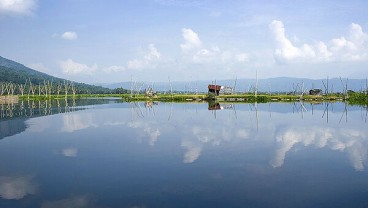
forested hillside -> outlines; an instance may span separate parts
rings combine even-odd
[[[28,84],[32,83],[32,85],[38,85],[43,84],[46,82],[51,83],[55,86],[60,85],[67,82],[73,84],[77,90],[78,94],[86,94],[84,93],[93,94],[120,93],[121,93],[125,90],[119,89],[114,89],[114,90],[106,88],[100,86],[90,85],[82,83],[72,82],[72,81],[59,78],[34,70],[21,64],[8,59],[4,58],[0,56],[0,83],[8,83],[10,82],[14,84],[24,84],[28,83]]]

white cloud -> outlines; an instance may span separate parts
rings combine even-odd
[[[35,70],[46,73],[50,72],[49,71],[49,70],[46,66],[41,63],[32,63],[26,66],[28,67]]]
[[[212,11],[210,14],[211,17],[218,17],[222,15],[222,13],[218,11]]]
[[[155,46],[154,44],[149,44],[148,46],[148,50],[147,52],[142,59],[135,59],[128,62],[127,67],[130,69],[141,69],[149,67],[153,67],[156,62],[161,59],[161,54]]]
[[[350,27],[350,32],[349,37],[345,38],[346,37],[342,37],[331,40],[331,51],[339,57],[341,61],[352,61],[367,60],[368,58],[368,34],[363,32],[363,31],[360,25],[353,23],[352,23]]]
[[[6,199],[14,199],[18,200],[21,199],[26,196],[31,194],[35,194],[37,191],[37,187],[33,181],[33,177],[31,176],[0,176],[0,194],[1,198]]]
[[[161,55],[158,51],[156,47],[155,48],[154,44],[151,44],[148,46],[149,52],[145,57],[145,59],[149,61],[156,60],[160,59]]]
[[[75,40],[79,37],[78,36],[76,32],[67,31],[69,32],[65,32],[61,35],[61,39],[62,38],[66,40]]]
[[[0,0],[0,14],[6,14],[25,15],[31,15],[34,10],[36,9],[38,0]]]
[[[188,52],[192,50],[199,50],[202,45],[201,41],[199,38],[198,34],[196,33],[191,29],[182,28],[182,35],[184,39],[185,43],[181,44],[180,47],[183,52]]]
[[[126,70],[127,69],[123,66],[120,66],[115,65],[111,66],[108,67],[104,68],[103,67],[103,71],[107,73],[117,72],[121,72]]]
[[[235,55],[235,59],[239,62],[245,62],[249,61],[249,55],[246,53],[242,53]]]
[[[71,59],[68,59],[68,60],[60,62],[60,67],[62,70],[64,74],[90,74],[98,69],[98,67],[95,63],[93,66],[87,66],[87,65],[75,62]]]
[[[184,39],[184,43],[180,45],[180,47],[186,58],[189,58],[189,61],[200,64],[206,63],[208,64],[212,63],[213,64],[227,64],[245,62],[249,61],[249,55],[246,53],[239,53],[231,50],[227,50],[223,51],[217,46],[213,46],[209,48],[204,48],[202,42],[199,38],[198,34],[192,30],[183,28],[182,31],[182,35]]]
[[[274,36],[276,44],[276,48],[274,52],[274,58],[279,63],[302,62],[310,62],[314,63],[318,62],[345,61],[355,61],[368,60],[368,34],[364,33],[360,25],[352,23],[350,29],[350,33],[348,37],[342,37],[333,39],[327,44],[321,41],[314,44],[307,44],[305,43],[298,46],[294,45],[292,41],[286,37],[284,24],[281,21],[275,20],[270,24],[270,28]]]
[[[145,60],[141,60],[135,59],[128,62],[128,68],[131,69],[141,69],[145,67],[146,66],[146,62]]]

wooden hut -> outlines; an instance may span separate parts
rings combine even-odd
[[[314,95],[318,96],[322,95],[322,90],[320,89],[313,89],[309,90],[309,95]]]
[[[208,85],[208,94],[212,94],[218,96],[220,93],[221,89],[223,89],[223,86],[217,85]]]

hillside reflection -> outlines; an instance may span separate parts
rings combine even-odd
[[[31,118],[53,115],[62,113],[63,114],[86,109],[89,105],[97,105],[106,104],[114,102],[118,102],[118,100],[100,99],[86,99],[68,100],[60,99],[62,100],[55,99],[57,100],[21,101],[18,103],[14,103],[0,104],[0,139],[14,135],[20,133],[24,131],[29,127],[25,122]],[[65,131],[72,131],[77,128],[82,128],[82,127],[75,125],[81,122],[75,121],[74,115],[65,114],[65,122],[67,123]]]

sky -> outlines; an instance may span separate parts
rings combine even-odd
[[[339,77],[368,78],[368,1],[362,0],[292,0],[265,1],[235,0],[113,0],[106,1],[96,0],[0,0],[0,56],[19,62],[31,68],[59,77],[85,83],[113,83],[133,80],[142,81],[169,81],[218,80],[225,79],[285,77],[314,78]]]

